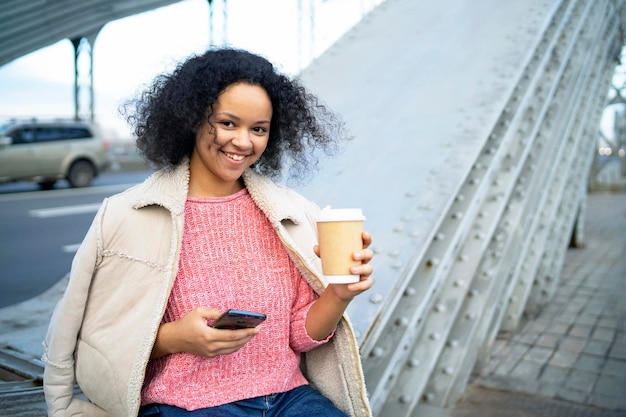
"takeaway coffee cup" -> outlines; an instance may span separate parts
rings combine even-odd
[[[350,273],[350,267],[361,264],[361,261],[355,261],[352,256],[354,252],[362,250],[363,245],[362,238],[363,225],[365,218],[362,213],[361,209],[333,209],[326,207],[321,211],[317,221],[318,240],[323,273],[328,283],[333,284],[338,284],[358,282],[360,277]]]

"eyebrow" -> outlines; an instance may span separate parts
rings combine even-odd
[[[225,111],[223,112],[215,113],[215,116],[226,116],[235,119],[236,121],[240,121],[242,119],[241,118],[231,113]],[[264,123],[271,124],[271,120],[259,120],[254,123]]]

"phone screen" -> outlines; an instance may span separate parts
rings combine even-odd
[[[240,310],[231,310],[233,309],[227,311],[211,325],[213,328],[220,329],[227,329],[232,330],[246,328],[251,328],[255,327],[261,323],[266,319],[266,314]]]

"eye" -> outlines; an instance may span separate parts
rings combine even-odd
[[[230,121],[220,121],[222,122],[218,122],[225,127],[230,128],[234,127],[234,123]]]
[[[254,127],[252,130],[257,133],[262,134],[264,134],[268,132],[268,129],[264,127]]]

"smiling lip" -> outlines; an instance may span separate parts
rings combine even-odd
[[[237,162],[241,161],[246,157],[243,155],[235,154],[227,152],[223,152],[228,158],[234,161],[238,161]]]

